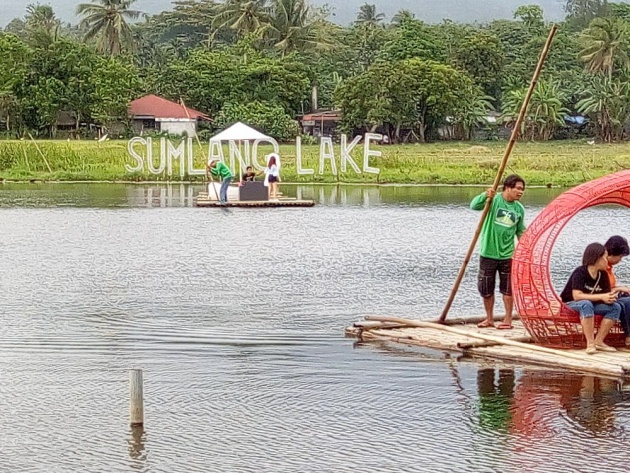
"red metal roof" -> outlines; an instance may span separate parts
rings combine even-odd
[[[186,119],[190,117],[192,119],[203,119],[210,120],[209,116],[203,113],[188,107],[184,108],[181,104],[153,95],[147,95],[131,102],[129,109],[130,115],[136,117],[149,117],[159,119]]]

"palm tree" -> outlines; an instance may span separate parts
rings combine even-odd
[[[480,87],[476,86],[471,86],[462,96],[462,100],[458,105],[454,117],[456,133],[460,139],[471,140],[475,126],[483,126],[488,124],[487,118],[490,111],[494,110],[492,103],[492,97],[485,95]]]
[[[47,5],[35,5],[31,4],[27,6],[27,13],[25,17],[25,27],[28,43],[36,47],[46,47],[55,42],[58,38],[61,22],[56,16],[51,6]]]
[[[88,29],[84,40],[97,39],[97,51],[112,56],[116,56],[135,49],[135,44],[132,32],[128,22],[139,18],[143,13],[137,10],[129,9],[136,0],[93,0],[93,3],[81,4],[77,6],[77,14],[84,17],[80,24]]]
[[[585,62],[589,71],[605,73],[610,78],[612,77],[616,61],[621,62],[624,67],[630,66],[630,60],[626,51],[629,34],[627,23],[623,20],[615,18],[596,18],[584,32],[581,37],[584,48],[580,53],[581,60]]]
[[[377,26],[382,23],[385,18],[385,14],[381,13],[377,13],[376,9],[376,5],[366,3],[360,7],[357,17],[356,24],[366,24],[372,26]]]
[[[305,0],[273,0],[271,23],[261,32],[272,41],[273,46],[281,52],[282,56],[295,51],[302,52],[315,49],[328,49],[332,46],[325,37],[326,25],[321,11],[312,11]]]
[[[267,5],[267,0],[228,0],[219,8],[217,16],[213,20],[212,25],[218,30],[222,28],[229,28],[243,36],[260,31],[263,27],[269,23],[269,9]]]
[[[395,26],[401,26],[405,22],[412,21],[416,19],[415,14],[411,11],[407,9],[404,9],[399,11],[392,17],[391,24]]]

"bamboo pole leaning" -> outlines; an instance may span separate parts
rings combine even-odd
[[[33,142],[37,150],[43,159],[48,169],[49,173],[53,174],[52,173],[52,170],[44,154],[31,134],[32,133],[28,133],[28,135]]]
[[[586,359],[587,355],[543,347],[537,345],[525,343],[505,338],[473,332],[452,327],[437,323],[411,320],[393,317],[371,316],[365,316],[366,320],[384,322],[405,324],[410,327],[414,327],[432,329],[443,331],[459,335],[469,338],[475,338],[508,346],[526,349],[535,352],[558,356],[583,362],[588,362],[595,361],[600,364],[617,367],[620,375],[630,372],[630,366],[625,365],[612,361],[590,357]]]
[[[532,95],[536,86],[549,51],[554,37],[557,31],[557,25],[554,24],[551,29],[545,45],[540,57],[523,103],[516,121],[509,141],[493,184],[492,188],[496,193],[509,159],[519,134],[521,126],[524,120]],[[457,293],[462,280],[473,253],[484,223],[489,211],[492,199],[487,199],[478,225],[449,297],[441,315],[439,321],[442,322],[447,318],[450,308]]]

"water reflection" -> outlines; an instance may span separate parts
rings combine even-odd
[[[52,184],[35,183],[31,184],[5,184],[0,187],[0,207],[56,207],[61,206],[111,208],[118,207],[155,208],[192,207],[196,196],[205,190],[204,184],[162,183],[140,184],[79,183],[71,184]],[[287,197],[309,200],[314,200],[318,205],[333,206],[357,206],[368,207],[389,204],[405,206],[429,205],[450,206],[467,205],[473,197],[483,189],[479,186],[463,187],[405,186],[387,185],[383,186],[363,185],[299,185],[283,184],[281,191]],[[526,204],[531,205],[544,205],[560,193],[560,189],[528,189]]]
[[[147,458],[145,447],[146,440],[145,431],[143,426],[132,426],[130,429],[130,437],[128,440],[128,447],[129,455],[131,459],[137,462],[144,462]]]
[[[515,373],[513,369],[499,369],[498,371],[493,368],[480,368],[477,373],[478,407],[479,424],[481,428],[507,432],[512,422],[512,406],[514,398],[515,378]]]

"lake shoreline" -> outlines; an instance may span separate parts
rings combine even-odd
[[[280,144],[283,184],[434,186],[491,186],[505,152],[506,142],[442,142],[428,144],[386,145],[373,145],[373,150],[382,153],[382,157],[369,157],[369,166],[378,169],[379,173],[355,172],[350,165],[347,173],[343,171],[340,145],[334,145],[333,156],[321,161],[319,145],[302,145],[299,168],[295,144]],[[102,143],[87,141],[40,141],[36,143],[27,141],[5,140],[0,142],[0,182],[57,182],[168,183],[202,184],[205,176],[188,173],[202,171],[207,160],[207,147],[190,149],[185,161],[162,157],[158,140],[153,143],[153,170],[162,169],[159,174],[150,173],[147,161],[138,172],[129,172],[135,161],[129,153],[127,141],[109,141]],[[505,175],[514,173],[523,176],[529,187],[568,188],[625,169],[630,169],[630,143],[592,145],[581,141],[557,141],[544,143],[518,142],[509,161]],[[272,150],[271,146],[259,146],[257,161]],[[350,153],[357,164],[364,164],[363,152]],[[224,146],[225,160],[230,164],[229,149]],[[303,174],[304,169],[310,170],[312,174]]]

